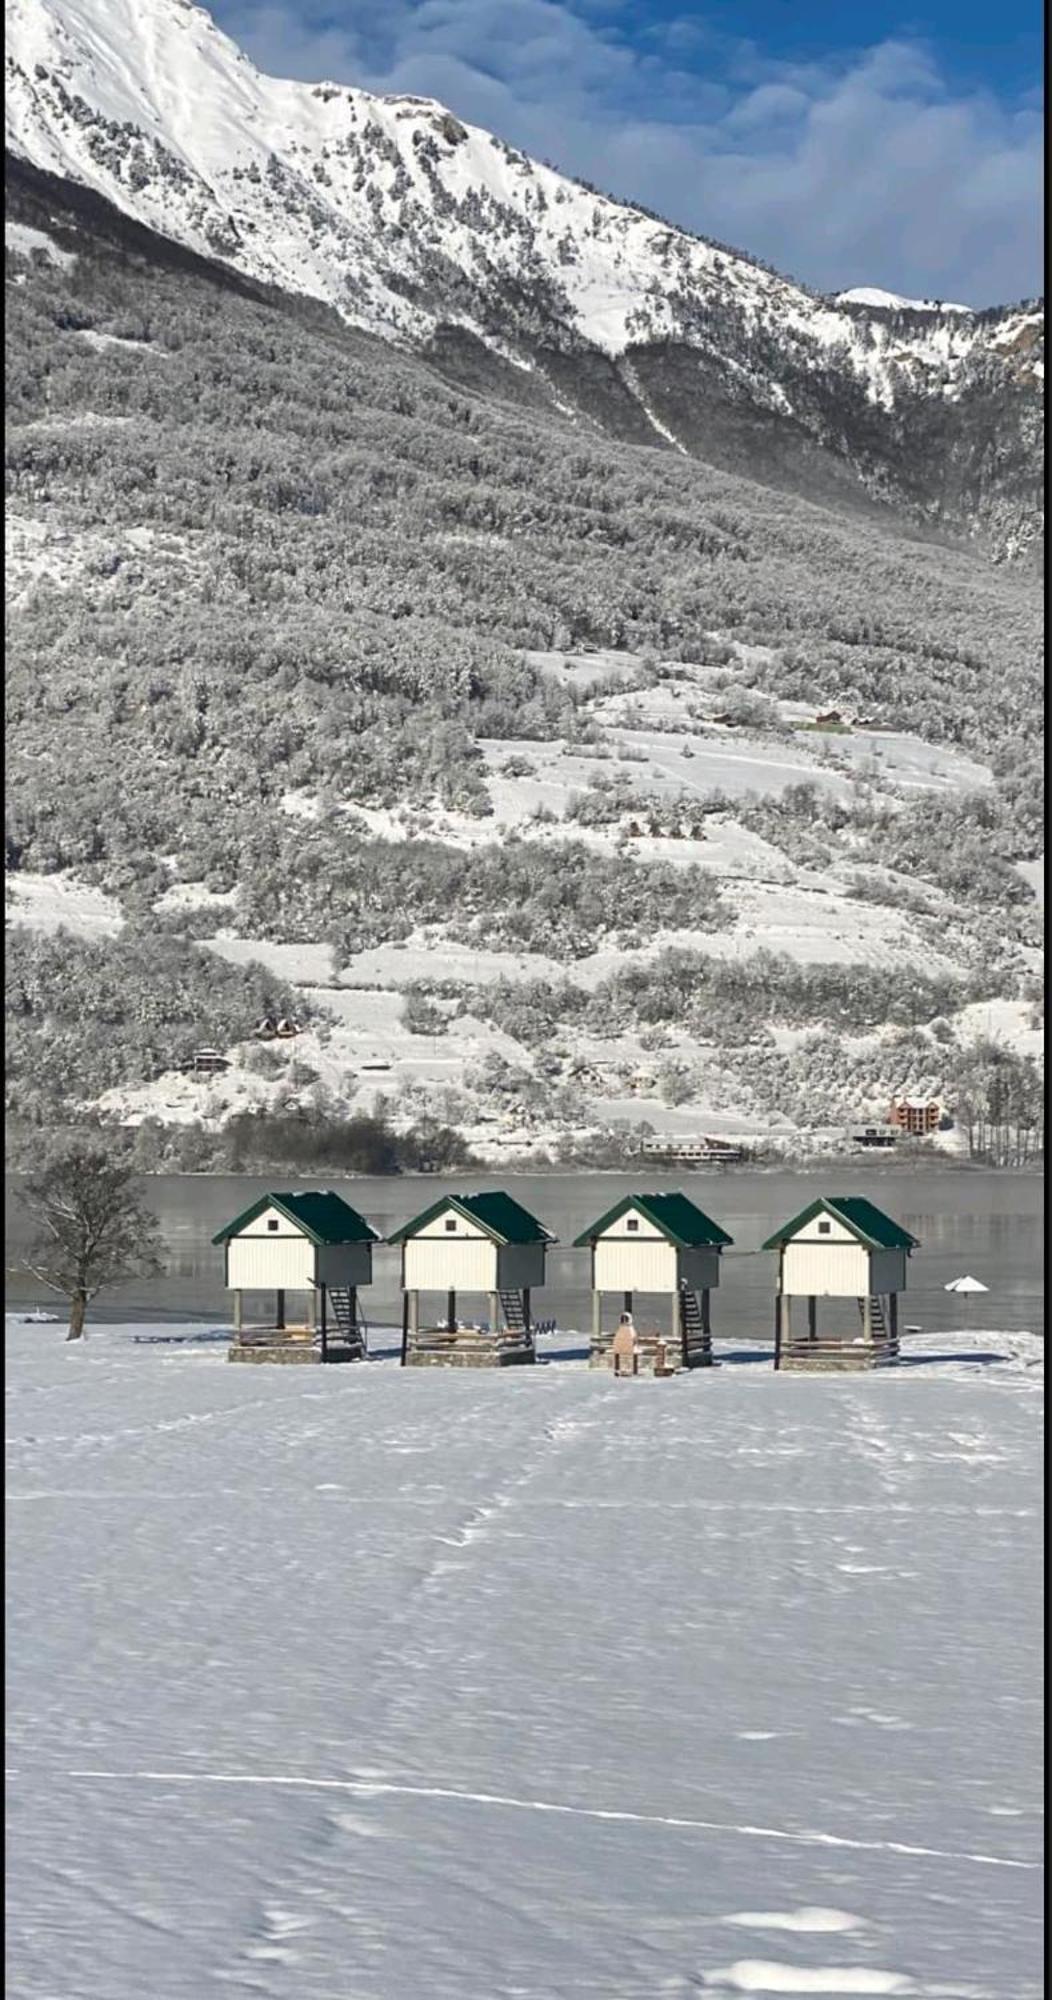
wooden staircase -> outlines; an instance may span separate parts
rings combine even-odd
[[[872,1295],[869,1300],[871,1341],[874,1348],[882,1351],[889,1360],[898,1359],[899,1347],[897,1335],[893,1333],[887,1322],[883,1299],[877,1295]],[[865,1327],[865,1309],[863,1299],[858,1299],[859,1317]]]
[[[356,1300],[353,1305],[350,1290],[345,1287],[328,1288],[327,1301],[335,1324],[326,1331],[325,1348],[338,1350],[341,1358],[367,1358],[367,1338],[365,1324],[357,1317]]]
[[[500,1291],[499,1296],[500,1304],[506,1330],[510,1335],[531,1348],[534,1344],[534,1333],[526,1308],[524,1294],[519,1291]]]
[[[680,1286],[679,1298],[680,1324],[682,1330],[683,1360],[687,1367],[711,1365],[712,1359],[711,1335],[704,1320],[697,1293],[685,1284]]]

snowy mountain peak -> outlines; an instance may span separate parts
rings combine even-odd
[[[335,82],[306,86],[264,77],[194,0],[8,0],[8,145],[37,166],[85,183],[149,226],[260,279],[325,299],[350,321],[380,333],[419,339],[443,318],[485,329],[487,297],[502,280],[532,286],[565,329],[612,355],[639,341],[703,339],[705,313],[729,306],[751,322],[772,317],[819,349],[843,349],[876,398],[886,400],[890,342],[878,339],[868,355],[853,317],[749,261],[568,181],[424,96],[377,97]],[[932,364],[951,367],[970,338],[941,328]],[[845,293],[843,303],[891,305],[892,294]]]
[[[750,423],[789,424],[849,459],[858,401],[894,421],[919,400],[954,403],[980,378],[1027,391],[1040,383],[1040,315],[975,313],[862,288],[825,300],[750,259],[562,176],[425,96],[377,96],[335,81],[310,85],[265,77],[193,0],[7,0],[7,142],[10,151],[41,171],[86,186],[146,228],[272,287],[324,301],[351,325],[402,345],[428,348],[438,337],[481,345],[497,363],[530,373],[559,409],[568,407],[559,369],[578,367],[616,366],[616,412],[603,377],[604,409],[568,398],[577,415],[637,440],[704,456],[710,428],[697,422],[703,397],[751,414]],[[882,489],[886,472],[866,466],[863,481]]]

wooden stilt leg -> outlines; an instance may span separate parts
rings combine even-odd
[[[400,1365],[405,1367],[409,1344],[410,1314],[410,1295],[407,1291],[403,1296],[402,1335]]]
[[[809,1296],[807,1301],[808,1317],[808,1335],[809,1341],[814,1342],[817,1337],[817,1313],[816,1300],[815,1296]]]
[[[448,1293],[447,1310],[447,1327],[450,1332],[456,1332],[456,1295],[454,1290],[450,1289]]]
[[[243,1292],[238,1288],[234,1293],[234,1328],[236,1333],[240,1334],[243,1321]]]
[[[275,1325],[278,1330],[284,1330],[286,1322],[285,1313],[285,1289],[279,1289],[276,1294],[276,1302]]]

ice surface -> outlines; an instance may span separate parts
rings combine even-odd
[[[549,1364],[504,1375],[402,1374],[392,1358],[332,1371],[230,1368],[214,1344],[135,1345],[136,1328],[93,1330],[83,1347],[64,1345],[61,1329],[9,1324],[9,1987],[18,2000],[199,2000],[226,1992],[314,2000],[663,2000],[706,1993],[887,1993],[1037,2000],[1039,1963],[1037,1534],[1041,1343],[987,1333],[910,1342],[910,1366],[860,1379],[781,1377],[745,1348],[713,1374],[615,1385],[572,1360],[573,1339],[547,1342]]]

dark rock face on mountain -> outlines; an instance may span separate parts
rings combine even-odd
[[[825,300],[743,256],[562,177],[426,99],[377,97],[330,83],[311,87],[267,79],[189,0],[98,0],[88,10],[56,0],[9,0],[6,143],[19,162],[93,191],[138,224],[254,283],[324,302],[349,325],[426,356],[449,380],[517,404],[552,407],[586,431],[684,454],[786,491],[862,511],[877,505],[948,539],[971,539],[997,559],[1024,559],[1036,549],[1040,518],[1042,314],[1030,305],[980,312],[862,292]]]

